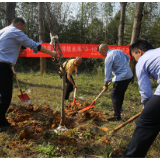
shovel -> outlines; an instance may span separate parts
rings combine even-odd
[[[74,90],[74,95],[73,102],[70,102],[71,105],[75,104],[79,104],[79,102],[75,102],[76,92],[76,87]],[[75,85],[77,85],[77,73],[76,76],[76,80]]]
[[[124,126],[132,121],[138,117],[140,117],[138,116],[142,113],[140,111],[139,113],[135,115],[129,119],[128,120],[117,127],[110,132],[108,133],[111,135],[118,130]]]
[[[24,104],[28,104],[32,102],[31,101],[29,97],[26,93],[24,95],[23,93],[18,80],[16,75],[16,80],[20,90],[21,94],[22,95],[18,95],[18,96],[20,99]]]
[[[116,131],[123,127],[134,120],[138,117],[140,116],[141,112],[139,112],[139,113],[135,115],[129,119],[125,122],[124,122],[117,127],[115,128],[111,131],[110,132],[108,128],[101,128],[97,126],[93,126],[93,132],[94,134],[105,135],[108,133],[110,134],[108,135],[113,135]]]
[[[96,98],[90,105],[90,106],[87,107],[80,110],[78,113],[79,114],[85,111],[94,107],[96,107],[94,105],[97,100],[102,94],[105,90],[102,90],[101,92]],[[108,87],[111,83],[110,81],[108,84]]]

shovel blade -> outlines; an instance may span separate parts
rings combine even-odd
[[[31,102],[31,101],[28,95],[26,93],[24,94],[18,95],[18,96],[23,103],[28,104]]]
[[[78,112],[79,114],[83,112],[92,108],[96,106],[95,105],[91,105],[87,107],[82,109]]]
[[[75,104],[73,102],[72,102],[70,102],[71,105]],[[76,105],[77,104],[78,106],[79,102],[75,102]]]
[[[93,126],[93,133],[99,135],[106,135],[106,133],[107,133],[109,129],[107,128],[101,128],[97,126]]]

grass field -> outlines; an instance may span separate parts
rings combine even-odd
[[[55,140],[59,139],[57,138],[64,135],[62,133],[55,133],[51,130],[49,130],[51,137],[49,141],[47,139],[39,140],[30,139],[26,146],[21,142],[19,143],[19,147],[10,149],[9,145],[11,142],[15,142],[19,140],[19,136],[16,132],[9,128],[6,132],[0,133],[1,144],[0,145],[0,157],[3,158],[10,157],[8,158],[13,158],[17,157],[22,158],[31,158],[38,157],[36,158],[49,157],[68,157],[91,158],[121,158],[124,150],[131,138],[136,124],[137,119],[123,127],[114,134],[110,136],[107,132],[103,135],[95,135],[94,142],[91,138],[92,126],[90,120],[77,126],[77,127],[81,126],[90,132],[85,133],[79,141],[83,147],[75,151],[73,150],[72,146],[68,145],[65,149],[65,152],[62,151],[63,147],[61,148],[55,144]],[[17,72],[17,76],[23,91],[31,90],[28,94],[31,100],[32,104],[40,106],[49,105],[50,108],[59,112],[61,111],[61,85],[62,81],[57,73],[48,73],[42,75],[38,72],[31,71],[27,73],[23,73]],[[125,97],[124,104],[123,102],[122,120],[117,122],[103,122],[99,123],[99,127],[108,128],[110,131],[133,116],[138,113],[142,111],[142,106],[140,102],[140,96],[138,86],[136,78],[134,83],[130,84],[126,92]],[[104,82],[104,75],[100,67],[97,73],[92,73],[88,74],[82,73],[78,75],[77,83],[78,83],[77,95],[78,97],[82,96],[90,104],[102,90]],[[113,84],[111,84],[108,89],[97,101],[94,110],[100,110],[104,112],[105,118],[111,117],[113,114],[112,103],[111,99],[110,94]],[[159,150],[160,146],[159,141],[160,135],[158,135],[156,139],[152,145],[146,157],[151,158],[159,158],[160,154]],[[14,85],[12,101],[10,107],[14,106],[14,105],[22,107],[26,106],[19,100],[17,95],[20,94],[17,84],[14,78]],[[69,130],[69,136],[76,138],[78,132],[75,128]],[[108,138],[110,143],[106,144],[100,143],[104,137]],[[156,87],[156,81],[152,80],[152,85],[154,91]],[[85,100],[75,99],[83,104]],[[71,93],[70,98],[71,102],[73,97],[73,93]],[[74,74],[73,76],[74,80],[75,78]]]

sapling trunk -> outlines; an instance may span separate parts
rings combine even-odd
[[[65,93],[65,86],[66,76],[65,69],[63,66],[62,71],[63,71],[62,80],[62,95],[61,108],[61,118],[60,125],[63,126],[65,125],[65,118],[64,107]]]

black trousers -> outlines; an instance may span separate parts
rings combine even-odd
[[[13,73],[10,65],[6,63],[1,63],[0,61],[0,125],[5,125],[6,120],[5,115],[6,112],[9,107],[12,97],[13,81]]]
[[[129,157],[134,158],[144,158],[146,155],[153,141],[154,141],[160,130],[160,96],[158,96],[154,95],[147,103],[144,108],[142,112],[137,121],[135,129],[131,140],[124,152],[122,157],[125,158]]]
[[[115,118],[121,118],[121,111],[124,98],[125,92],[126,91],[128,86],[132,79],[132,78],[129,79],[121,81],[117,81],[114,83],[113,88],[111,92],[111,97],[113,105],[114,115]]]
[[[70,94],[73,90],[73,86],[70,82],[67,77],[67,73],[66,76],[66,85],[67,83],[65,95],[65,100],[69,100],[69,96]],[[72,79],[73,83],[75,83],[73,79],[72,75],[70,75],[71,79]],[[61,74],[60,77],[62,78]]]

